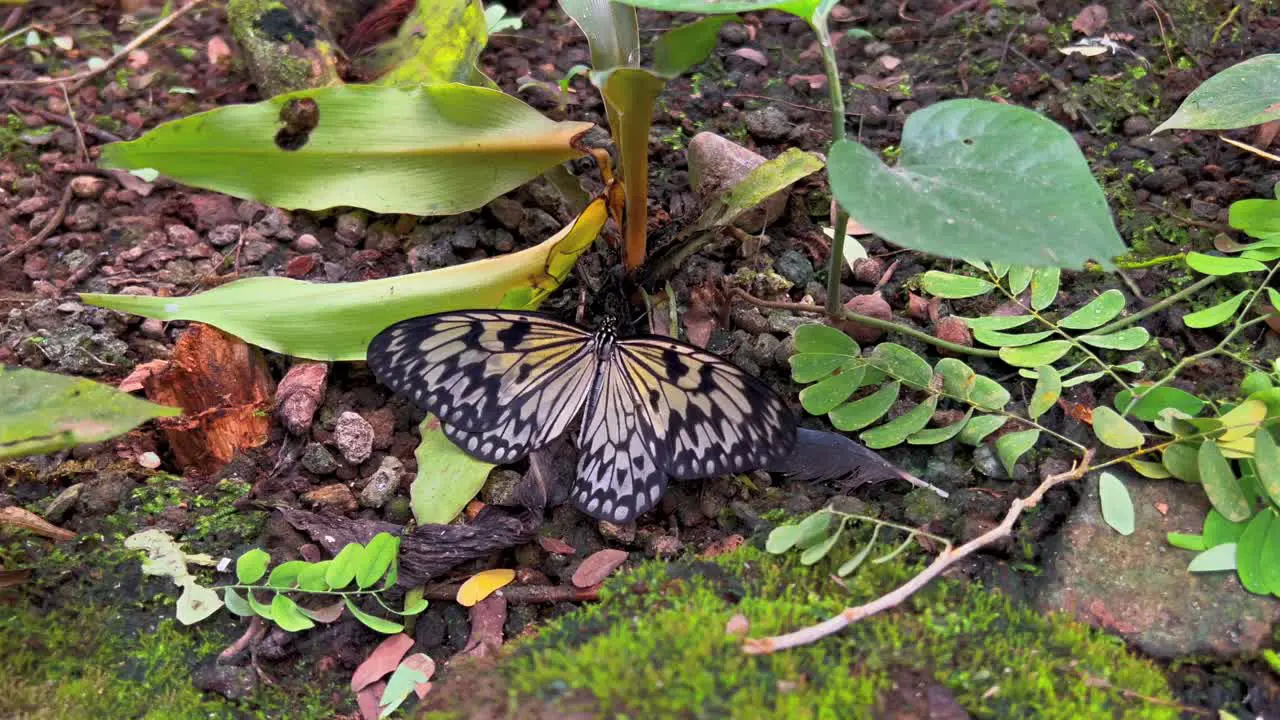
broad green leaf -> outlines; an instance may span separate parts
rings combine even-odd
[[[794,546],[800,537],[800,528],[798,524],[785,524],[774,528],[770,533],[766,541],[766,551],[772,554],[781,554],[786,552]]]
[[[252,591],[250,590],[246,592],[246,600],[252,611],[259,616],[268,620],[272,619],[272,609],[270,604],[264,604],[257,600]]]
[[[862,364],[855,356],[817,353],[803,353],[792,355],[789,359],[789,363],[792,369],[792,378],[795,382],[805,384],[827,377],[837,372],[844,372]]]
[[[329,590],[330,588],[325,578],[328,568],[332,564],[332,560],[325,560],[308,564],[298,573],[297,582],[299,589],[312,592]]]
[[[791,14],[808,21],[811,25],[824,24],[826,16],[836,3],[832,0],[718,0],[712,4],[705,0],[625,0],[625,4],[637,7],[676,13],[718,14],[729,13],[762,12],[769,9],[777,10]]]
[[[896,378],[912,388],[926,389],[930,386],[933,376],[933,370],[925,360],[914,352],[903,346],[894,343],[886,342],[876,346],[867,361],[888,375]]]
[[[1270,514],[1273,518],[1263,545],[1260,561],[1261,571],[1261,580],[1270,593],[1280,596],[1280,518],[1276,518],[1276,512],[1275,508],[1269,508],[1258,514]]]
[[[878,153],[848,139],[833,144],[828,163],[831,190],[842,206],[865,227],[896,245],[943,256],[1023,265],[1080,268],[1091,258],[1109,268],[1111,259],[1125,252],[1104,196],[1076,142],[1066,130],[1031,109],[978,100],[964,99],[939,102],[909,115],[901,139],[901,154],[895,168],[882,164]]]
[[[1163,464],[1155,462],[1132,459],[1125,461],[1137,472],[1145,477],[1153,479],[1162,479],[1172,477],[1172,474],[1167,470]]]
[[[1264,569],[1264,562],[1270,554],[1267,550],[1268,538],[1277,520],[1275,511],[1268,509],[1256,514],[1250,521],[1237,542],[1236,557],[1237,572],[1242,586],[1251,593],[1260,594],[1270,594],[1272,590],[1270,583],[1274,570]]]
[[[224,589],[224,603],[226,608],[235,615],[242,617],[252,617],[255,613],[246,600],[233,588],[228,587]]]
[[[296,603],[283,593],[276,593],[271,603],[272,619],[283,629],[289,632],[297,632],[315,627],[313,620],[301,613]]]
[[[1280,507],[1280,450],[1270,430],[1266,428],[1260,428],[1255,436],[1255,465],[1257,469],[1259,484],[1267,496],[1275,506]]]
[[[190,625],[198,622],[210,616],[223,606],[223,601],[215,590],[199,585],[193,578],[187,580],[183,585],[183,590],[177,602],[176,611],[176,617],[183,625]]]
[[[1248,272],[1257,272],[1266,271],[1267,267],[1260,262],[1240,257],[1226,257],[1212,256],[1196,252],[1189,252],[1185,258],[1188,266],[1197,271],[1209,275],[1224,276]]]
[[[1007,330],[1024,325],[1034,318],[1030,315],[1018,315],[1014,316],[990,316],[974,318],[960,317],[971,330],[983,329],[992,331]]]
[[[396,557],[400,547],[400,538],[389,533],[383,532],[374,536],[367,545],[356,568],[356,578],[357,586],[362,589],[370,587],[386,574]]]
[[[259,347],[297,357],[324,360],[364,360],[368,344],[379,331],[401,320],[441,311],[489,307],[533,309],[565,279],[578,258],[593,243],[608,217],[604,199],[595,200],[573,223],[543,243],[520,252],[436,270],[361,282],[335,283],[307,282],[281,277],[255,277],[237,281],[188,297],[162,297],[84,293],[79,296],[85,303],[162,320],[188,320],[208,323]]]
[[[974,339],[986,345],[997,347],[1020,347],[1039,342],[1055,333],[1051,330],[1028,333],[1011,333],[989,330],[973,329],[973,335]]]
[[[1144,437],[1140,431],[1111,408],[1106,406],[1098,406],[1093,409],[1092,417],[1094,433],[1103,444],[1109,447],[1119,449],[1128,449],[1140,447],[1143,443]]]
[[[1199,474],[1205,491],[1214,507],[1227,520],[1238,522],[1248,519],[1252,512],[1247,499],[1229,463],[1214,442],[1203,442],[1200,447],[1197,458]]]
[[[862,432],[860,437],[866,447],[875,450],[894,446],[902,443],[909,436],[925,427],[933,415],[937,404],[937,395],[930,395],[926,400],[902,415],[878,427]]]
[[[874,528],[870,539],[856,554],[840,566],[837,570],[838,577],[846,577],[854,572],[866,559],[875,545],[880,529],[884,526],[877,524]]]
[[[824,538],[834,518],[833,514],[824,508],[807,516],[798,524],[798,534],[795,544],[796,548],[806,549],[819,543]]]
[[[1116,350],[1135,350],[1145,346],[1150,339],[1150,334],[1146,329],[1139,326],[1133,326],[1116,332],[1103,335],[1086,334],[1077,338],[1080,342],[1097,347]]]
[[[1252,237],[1262,239],[1264,243],[1255,243],[1249,247],[1273,247],[1280,238],[1280,199],[1249,198],[1233,202],[1229,207],[1229,223],[1231,227],[1239,229]]]
[[[378,76],[378,85],[411,87],[430,84],[454,82],[476,84],[476,63],[487,41],[489,23],[481,3],[476,0],[415,0],[412,12],[401,24],[396,38],[381,45],[372,53],[372,59],[368,62],[370,77]],[[356,58],[358,64],[365,58]]]
[[[445,435],[438,418],[428,414],[419,425],[421,441],[415,451],[417,471],[410,488],[410,501],[414,516],[419,525],[446,524],[453,521],[467,504],[477,495],[495,465],[473,458],[460,449]]]
[[[639,63],[640,45],[637,16],[634,8],[621,3],[598,0],[560,0],[559,7],[574,20],[588,40],[590,49],[592,66],[597,72]]]
[[[1187,568],[1188,572],[1216,572],[1236,569],[1237,559],[1236,560],[1237,546],[1234,542],[1214,547],[1204,551],[1191,560]]]
[[[1071,342],[1067,340],[1052,340],[1025,347],[1013,347],[999,348],[999,357],[1007,363],[1016,367],[1035,367],[1052,364],[1069,352],[1072,346]]]
[[[1007,277],[1011,293],[1016,296],[1022,294],[1031,283],[1034,269],[1027,266],[1014,266],[1009,269]]]
[[[1206,515],[1202,529],[1202,534],[1206,548],[1211,548],[1221,544],[1237,542],[1247,526],[1247,522],[1233,522],[1225,518],[1216,510],[1211,508]]]
[[[12,368],[0,365],[0,444],[0,459],[47,453],[85,443],[100,442],[122,434],[153,418],[181,415],[181,409],[157,405],[90,380],[23,368]]]
[[[828,418],[837,429],[847,432],[860,429],[873,423],[886,413],[898,398],[901,386],[900,382],[894,381],[882,385],[875,393],[840,406],[828,413]]]
[[[346,587],[354,580],[358,567],[361,563],[364,550],[364,546],[358,543],[350,543],[342,548],[332,561],[326,571],[325,578],[326,583],[333,589],[341,589]]]
[[[850,359],[843,367],[836,368],[833,374],[817,383],[803,389],[799,394],[800,403],[808,413],[815,415],[824,415],[844,402],[861,386],[865,373],[865,365],[858,359]]]
[[[341,206],[361,207],[375,212],[426,215],[453,214],[473,210],[535,178],[552,167],[582,155],[573,143],[591,128],[590,122],[554,122],[514,97],[491,89],[448,82],[409,89],[373,86],[343,85],[283,94],[255,104],[226,106],[163,124],[135,141],[105,145],[101,162],[110,169],[152,168],[182,183],[289,209],[319,210]],[[276,145],[281,113],[291,101],[314,103],[318,119],[297,150],[285,150]]]
[[[1028,405],[1028,415],[1033,419],[1038,418],[1054,406],[1061,396],[1062,384],[1060,374],[1051,366],[1043,365],[1037,368],[1038,380]]]
[[[1038,441],[1041,432],[1035,429],[1008,433],[997,438],[994,445],[997,455],[1009,476],[1013,477],[1016,464],[1019,458],[1034,447]]]
[[[943,378],[943,390],[948,396],[962,400],[967,400],[975,387],[977,375],[973,369],[963,362],[954,358],[943,358],[935,366],[935,372]]]
[[[1274,245],[1268,243],[1266,247],[1248,250],[1241,253],[1241,257],[1251,260],[1262,262],[1271,262],[1280,258],[1280,246]]]
[[[694,224],[694,230],[706,230],[731,225],[738,217],[799,180],[822,169],[824,164],[820,156],[794,148],[788,148],[782,154],[755,167],[742,179],[714,198],[710,200],[706,209]],[[851,238],[846,243],[860,247]],[[690,178],[696,187],[697,179]]]
[[[1202,536],[1189,534],[1171,532],[1167,534],[1167,540],[1171,546],[1186,550],[1198,552],[1202,552],[1207,549]]]
[[[995,381],[983,375],[976,375],[974,387],[970,394],[969,401],[979,409],[991,411],[997,411],[1002,409],[1010,402],[1011,398],[1009,391]]]
[[[1034,310],[1043,310],[1051,305],[1056,298],[1059,289],[1061,276],[1061,269],[1057,267],[1036,268],[1033,274],[1031,284],[1031,305]]]
[[[1227,300],[1205,309],[1185,315],[1183,321],[1186,326],[1191,328],[1200,329],[1217,326],[1231,319],[1249,294],[1249,291],[1243,291]]]
[[[253,548],[240,556],[236,562],[236,572],[239,583],[246,585],[254,584],[264,576],[270,560],[270,554],[259,548]]]
[[[653,44],[654,59],[653,68],[658,74],[668,78],[674,78],[686,72],[706,59],[714,49],[718,41],[718,32],[723,24],[738,19],[722,15],[703,18],[694,22],[676,27],[663,33]]]
[[[1200,483],[1200,476],[1198,464],[1198,445],[1183,443],[1176,443],[1165,448],[1162,453],[1161,459],[1162,463],[1172,476],[1182,481],[1196,483]]]
[[[1154,133],[1176,128],[1193,129],[1226,129],[1254,126],[1280,118],[1280,107],[1276,107],[1280,94],[1280,54],[1263,54],[1236,64],[1212,76],[1189,94],[1172,116],[1155,128]]]
[[[1098,372],[1088,373],[1071,377],[1063,381],[1063,388],[1069,388],[1074,387],[1080,384],[1090,383],[1102,378],[1106,373],[1099,371]]]
[[[274,589],[285,590],[293,588],[296,584],[299,573],[309,564],[305,561],[295,560],[282,563],[272,570],[267,579],[267,585]]]
[[[1134,388],[1138,393],[1139,400],[1130,408],[1134,393],[1127,389],[1117,393],[1114,399],[1115,409],[1123,413],[1132,415],[1146,422],[1154,422],[1161,412],[1168,408],[1174,408],[1190,417],[1197,415],[1205,405],[1204,401],[1186,391],[1166,385],[1147,390],[1140,386]]]
[[[1110,472],[1102,472],[1099,478],[1099,486],[1101,510],[1104,521],[1113,529],[1122,535],[1127,536],[1133,534],[1135,527],[1135,511],[1130,495],[1122,482]]]
[[[913,445],[935,445],[951,439],[960,433],[972,417],[974,409],[970,408],[962,419],[943,427],[920,430],[906,437],[907,443]]]
[[[1116,318],[1123,310],[1125,306],[1125,299],[1123,293],[1118,290],[1112,289],[1104,292],[1084,306],[1075,311],[1058,323],[1060,327],[1067,329],[1086,330],[1098,328]]]
[[[401,664],[391,675],[379,700],[379,706],[382,708],[378,718],[387,718],[398,709],[414,690],[417,684],[427,682],[428,676],[419,670]]]
[[[403,632],[404,625],[372,615],[363,611],[352,602],[350,596],[344,596],[344,601],[348,610],[363,624],[376,632],[391,635]]]
[[[1008,421],[1008,417],[993,415],[980,415],[971,419],[962,430],[959,435],[960,442],[972,446],[976,446],[991,433],[999,429]]]
[[[986,294],[994,288],[993,284],[983,279],[938,271],[930,270],[920,277],[920,288],[929,294],[948,299],[956,299],[967,298]]]
[[[861,352],[857,343],[847,334],[828,325],[812,323],[799,326],[794,332],[794,344],[796,354],[826,354],[857,357]]]
[[[643,219],[648,203],[649,153],[648,147],[651,125],[657,99],[666,85],[666,80],[650,70],[632,67],[619,67],[604,72],[594,71],[591,75],[593,83],[599,88],[607,109],[619,168],[625,181],[623,188],[624,210],[628,217],[641,220],[626,223],[623,229],[629,236],[624,243],[624,265],[637,268],[643,261],[643,257],[633,257],[634,252],[642,247],[644,226]]]
[[[807,566],[815,564],[825,557],[835,545],[841,534],[840,530],[835,531],[823,541],[807,548],[801,553],[800,560],[801,564]]]
[[[1240,393],[1247,397],[1257,392],[1273,389],[1273,382],[1271,376],[1264,372],[1258,371],[1251,371],[1245,375],[1240,384]]]

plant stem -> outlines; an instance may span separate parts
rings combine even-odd
[[[837,62],[826,19],[823,17],[812,25],[815,32],[823,59],[831,102],[832,144],[846,140],[845,106]],[[844,246],[849,215],[832,196],[836,209],[831,245],[831,252],[828,263],[828,274],[826,312],[834,317],[840,309],[840,285],[844,256]]]
[[[1215,276],[1208,276],[1176,292],[1144,309],[1092,331],[1092,334],[1102,335],[1112,333],[1137,322],[1142,319],[1163,310],[1181,300],[1215,283],[1219,279]]]
[[[1115,262],[1116,267],[1120,269],[1127,270],[1144,269],[1161,265],[1182,261],[1185,257],[1185,253],[1177,253],[1177,254],[1161,256],[1139,261],[1133,261],[1129,262],[1119,261]]]

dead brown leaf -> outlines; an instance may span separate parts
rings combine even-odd
[[[1269,147],[1275,139],[1280,130],[1280,120],[1272,120],[1261,125],[1257,128],[1253,144],[1260,149],[1265,149]]]
[[[743,58],[756,64],[763,68],[768,66],[768,59],[763,53],[756,49],[743,47],[732,52],[731,55]]]
[[[386,683],[380,681],[364,688],[357,693],[357,702],[362,720],[379,720],[380,712],[379,701],[385,691]]]
[[[376,647],[354,672],[351,681],[352,692],[359,692],[395,670],[414,643],[414,639],[404,633],[400,633],[389,637]],[[382,696],[380,691],[378,697]]]
[[[231,57],[231,50],[226,41],[221,36],[214,36],[208,41],[206,50],[208,59],[211,65],[218,66]]]
[[[791,75],[787,80],[788,86],[794,88],[800,85],[806,85],[812,90],[819,90],[825,88],[827,81],[827,76],[824,74],[800,75]]]
[[[721,293],[711,280],[691,290],[688,310],[683,314],[682,319],[690,342],[700,347],[706,347],[712,333],[719,325],[716,319],[719,312]]]
[[[49,523],[36,514],[16,506],[11,506],[0,509],[0,524],[24,529],[41,536],[60,542],[68,541],[76,537],[76,533],[63,529]]]
[[[1072,29],[1084,35],[1091,37],[1096,36],[1107,24],[1109,17],[1109,13],[1106,7],[1098,4],[1085,6],[1072,22]]]
[[[601,582],[627,560],[628,554],[624,551],[616,549],[603,549],[586,558],[575,572],[572,578],[572,583],[575,587],[582,588],[590,587]]]
[[[423,673],[427,681],[421,682],[415,684],[415,692],[418,696],[420,700],[426,697],[430,689],[431,685],[430,680],[433,676],[436,670],[436,665],[432,658],[424,653],[416,653],[405,658],[401,665],[412,670],[416,670]]]
[[[553,554],[568,555],[572,555],[576,553],[576,549],[561,539],[545,536],[539,536],[537,541],[540,547],[545,551]]]

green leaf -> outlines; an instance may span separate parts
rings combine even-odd
[[[818,154],[803,151],[797,148],[788,148],[782,154],[757,166],[740,180],[709,201],[706,209],[694,224],[693,231],[700,231],[732,225],[740,216],[801,179],[821,170],[825,164]],[[696,187],[700,182],[698,177],[690,177]],[[850,244],[857,245],[855,241],[849,240]]]
[[[376,632],[390,635],[405,631],[403,625],[365,612],[355,605],[349,596],[343,596],[347,608],[355,618],[367,627]]]
[[[638,23],[635,9],[621,3],[612,2],[602,3],[589,0],[560,0],[559,7],[575,21],[589,41],[592,67],[599,72],[631,64],[633,58],[640,55],[640,45]]]
[[[189,579],[183,586],[183,591],[177,602],[176,611],[176,617],[183,625],[190,625],[198,622],[210,616],[223,606],[223,601],[214,590],[202,586],[196,583],[194,579]]]
[[[800,526],[796,524],[786,524],[775,527],[770,533],[766,541],[766,551],[772,554],[782,554],[793,548],[800,537]]]
[[[896,167],[886,167],[877,153],[851,140],[836,141],[830,152],[828,170],[832,192],[843,207],[864,226],[895,245],[946,257],[976,259],[1020,265],[1078,268],[1091,258],[1109,267],[1111,259],[1125,252],[1104,196],[1075,140],[1065,129],[1030,109],[978,100],[963,99],[938,102],[909,115],[901,139],[901,153]]]
[[[1103,335],[1096,335],[1086,334],[1077,338],[1080,342],[1097,347],[1116,350],[1135,350],[1144,346],[1150,339],[1150,334],[1146,329],[1139,326],[1133,326],[1116,332]]]
[[[421,440],[415,452],[417,472],[410,488],[410,501],[414,516],[419,525],[434,524],[446,524],[452,521],[479,492],[495,465],[473,458],[457,447],[445,435],[438,418],[428,414],[419,425]]]
[[[788,360],[792,369],[792,379],[798,383],[810,383],[838,372],[842,373],[861,364],[858,358],[845,355],[824,354],[816,353],[793,354]]]
[[[1136,360],[1112,366],[1115,370],[1133,373],[1141,373],[1145,368],[1145,364],[1139,360]]]
[[[1206,309],[1185,315],[1182,322],[1189,328],[1202,329],[1219,325],[1231,319],[1249,294],[1249,291],[1243,291],[1231,298]]]
[[[1196,252],[1189,252],[1185,259],[1189,267],[1204,274],[1216,276],[1225,276],[1241,273],[1266,271],[1267,267],[1260,262],[1239,257],[1228,257],[1212,256]]]
[[[807,566],[815,564],[824,558],[835,545],[841,535],[841,531],[839,528],[823,541],[807,548],[803,551],[800,557],[801,564]]]
[[[421,614],[428,607],[429,603],[422,594],[421,589],[419,585],[417,593],[411,592],[406,593],[404,600],[404,606],[402,610],[399,614],[406,616],[411,616]]]
[[[153,418],[181,415],[181,409],[157,405],[89,380],[23,368],[0,366],[0,459],[47,453],[85,443],[100,442],[122,434]]]
[[[935,445],[951,439],[960,433],[967,424],[974,412],[971,407],[962,419],[942,427],[917,431],[906,438],[909,445]]]
[[[1272,533],[1277,518],[1275,512],[1269,509],[1258,513],[1252,518],[1238,540],[1236,548],[1236,558],[1237,570],[1242,586],[1251,593],[1260,594],[1270,594],[1273,571],[1264,567],[1265,562],[1270,554],[1267,548],[1268,538]]]
[[[253,610],[245,599],[233,588],[228,587],[224,589],[224,603],[226,608],[235,615],[242,617],[250,617],[255,614]]]
[[[361,563],[365,547],[358,543],[350,543],[342,548],[332,561],[325,574],[325,580],[329,587],[336,590],[346,587],[355,579],[357,568]]]
[[[1211,508],[1206,515],[1203,525],[1202,533],[1206,548],[1211,548],[1221,544],[1237,542],[1247,526],[1247,522],[1233,522],[1225,518],[1216,510]]]
[[[1165,448],[1161,459],[1164,466],[1174,477],[1185,482],[1200,483],[1200,476],[1198,462],[1198,445],[1183,443],[1176,443]]]
[[[1113,529],[1122,535],[1132,535],[1135,529],[1135,513],[1133,504],[1129,494],[1123,483],[1115,476],[1108,472],[1102,472],[1099,478],[1099,486],[1101,509],[1104,521]]]
[[[920,277],[920,288],[929,294],[948,299],[956,299],[967,298],[986,294],[994,288],[993,284],[983,279],[931,270]]]
[[[825,24],[825,18],[836,3],[832,0],[725,0],[709,3],[704,0],[625,0],[626,4],[631,6],[677,13],[683,12],[705,14],[756,12],[772,9],[788,13],[804,19],[812,25],[820,23]]]
[[[1128,449],[1140,447],[1144,441],[1144,437],[1140,431],[1111,408],[1104,406],[1094,407],[1092,416],[1094,433],[1102,443],[1112,448],[1121,449]]]
[[[236,572],[239,583],[246,585],[254,584],[264,576],[270,560],[270,554],[259,548],[254,548],[241,555],[236,562]]]
[[[1276,509],[1268,509],[1258,514],[1271,514],[1273,519],[1262,548],[1260,561],[1262,582],[1271,594],[1280,595],[1280,519],[1276,519]]]
[[[1059,327],[1067,329],[1086,330],[1097,328],[1116,318],[1123,310],[1126,304],[1124,294],[1118,290],[1112,289],[1104,292],[1084,306],[1075,311],[1058,323]]]
[[[928,362],[914,352],[903,346],[894,343],[886,342],[876,346],[868,359],[869,363],[913,388],[926,389],[930,386],[934,373]]]
[[[401,24],[397,37],[380,45],[371,53],[355,58],[356,70],[364,77],[377,77],[379,85],[404,87],[453,82],[483,84],[475,80],[488,80],[476,70],[476,62],[486,43],[490,24],[489,13],[476,0],[416,0],[411,13]],[[499,5],[488,9],[504,14],[506,10]],[[492,20],[502,23],[500,13]],[[507,18],[506,24],[514,20]]]
[[[427,215],[453,214],[473,210],[535,178],[552,167],[582,155],[573,143],[593,126],[586,122],[554,122],[519,100],[496,90],[453,83],[443,83],[406,89],[374,86],[342,85],[283,94],[255,104],[229,105],[163,124],[135,141],[104,146],[101,163],[112,169],[153,168],[181,183],[289,209],[321,210],[341,206],[356,206],[376,212]],[[318,118],[297,150],[285,150],[277,145],[281,113],[291,101],[314,103]]]
[[[1280,200],[1256,198],[1235,201],[1229,207],[1229,223],[1231,227],[1239,229],[1252,237],[1262,239],[1264,242],[1253,246],[1274,247],[1280,236]]]
[[[874,546],[880,530],[884,526],[877,524],[874,528],[870,539],[864,547],[837,569],[837,576],[842,577],[846,577],[851,574],[866,560]]]
[[[246,592],[246,601],[254,613],[268,620],[273,618],[271,605],[262,603],[256,599],[251,589]]]
[[[1180,549],[1201,552],[1209,548],[1205,546],[1203,537],[1200,535],[1196,535],[1171,532],[1167,534],[1167,540],[1169,544]]]
[[[1063,381],[1063,388],[1069,388],[1074,387],[1080,384],[1091,383],[1101,378],[1106,374],[1100,371],[1071,377]]]
[[[1009,288],[1012,294],[1016,296],[1022,294],[1031,283],[1034,269],[1027,266],[1012,266],[1008,272],[1008,278]]]
[[[826,354],[844,357],[858,357],[861,351],[857,343],[847,334],[837,329],[827,325],[814,323],[798,326],[794,332],[794,345],[797,356],[804,354]]]
[[[314,621],[301,613],[296,603],[283,593],[276,593],[271,604],[272,619],[283,629],[289,632],[297,632],[315,627]]]
[[[832,375],[800,391],[799,396],[802,407],[812,415],[824,415],[846,401],[861,385],[865,375],[865,366],[860,359],[848,359],[844,365],[836,369]]]
[[[1254,436],[1255,463],[1259,484],[1269,499],[1275,506],[1280,507],[1280,450],[1270,430],[1264,427],[1259,429]]]
[[[980,415],[971,419],[962,430],[959,435],[959,441],[967,445],[976,446],[989,435],[999,429],[1008,421],[1008,417],[993,415]]]
[[[677,77],[705,60],[714,49],[718,41],[718,32],[725,23],[738,19],[730,16],[712,16],[687,24],[676,27],[662,34],[653,44],[654,59],[653,68],[658,74],[668,78]]]
[[[1131,409],[1129,406],[1133,398],[1133,391],[1123,390],[1115,395],[1114,402],[1115,409],[1123,413],[1130,413],[1137,418],[1146,422],[1154,422],[1161,412],[1168,408],[1173,408],[1191,417],[1197,416],[1206,403],[1192,394],[1174,387],[1164,386],[1148,389],[1138,386],[1135,390],[1139,393],[1137,402]]]
[[[374,536],[367,545],[357,566],[356,577],[357,586],[362,589],[370,587],[386,574],[397,555],[400,544],[400,538],[389,533],[383,532]]]
[[[1033,394],[1028,404],[1028,414],[1030,418],[1034,419],[1039,417],[1053,407],[1061,396],[1062,386],[1061,377],[1052,366],[1043,365],[1037,368],[1038,378]]]
[[[297,582],[299,589],[313,592],[331,590],[325,578],[328,568],[332,563],[331,559],[307,564],[297,575]]]
[[[1040,434],[1040,430],[1027,430],[1008,433],[997,438],[994,445],[998,457],[1001,461],[1009,477],[1013,477],[1016,464],[1019,458],[1034,447],[1038,441]]]
[[[1030,315],[1016,315],[1012,316],[991,316],[974,318],[960,317],[971,330],[981,329],[995,331],[1012,329],[1024,325],[1034,318]]]
[[[390,676],[379,700],[379,704],[382,709],[378,718],[387,718],[398,709],[414,690],[415,686],[428,680],[427,676],[422,671],[401,664]]]
[[[1042,310],[1050,306],[1056,298],[1060,285],[1061,269],[1057,267],[1041,267],[1034,270],[1031,283],[1031,305],[1034,310]]]
[[[828,414],[828,418],[837,429],[847,432],[860,429],[873,423],[887,412],[897,399],[902,385],[898,382],[894,381],[885,384],[872,394],[837,407]]]
[[[860,437],[866,447],[875,450],[894,446],[902,443],[909,436],[924,428],[932,417],[937,406],[937,396],[931,395],[924,401],[909,411],[878,427],[862,432]]]
[[[998,351],[1001,359],[1007,363],[1016,367],[1035,367],[1052,364],[1069,352],[1072,346],[1070,341],[1064,340],[1052,340],[1025,347],[1012,347],[1002,348]]]
[[[1247,499],[1230,465],[1214,442],[1203,442],[1198,452],[1198,470],[1205,491],[1214,507],[1228,520],[1238,522],[1248,519],[1252,513]]]
[[[993,347],[1020,347],[1039,342],[1055,333],[1051,330],[1028,333],[1007,333],[998,331],[973,329],[974,340]]]
[[[1173,476],[1161,463],[1132,459],[1126,461],[1136,472],[1145,477],[1153,479],[1164,479]]]
[[[833,514],[824,508],[808,515],[799,524],[795,546],[801,549],[806,549],[817,544],[823,539],[834,518]]]
[[[1236,569],[1237,557],[1237,544],[1229,543],[1211,548],[1197,555],[1189,564],[1187,570],[1191,572],[1216,572]]]
[[[210,324],[259,347],[297,357],[324,360],[364,360],[368,344],[380,330],[400,320],[441,311],[490,307],[533,309],[566,278],[579,256],[594,242],[608,215],[603,198],[593,201],[572,224],[541,244],[523,251],[446,268],[362,282],[336,283],[307,282],[281,277],[256,277],[235,281],[206,292],[184,297],[157,297],[84,293],[79,296],[85,303],[162,320],[189,320]]]
[[[980,409],[991,411],[999,411],[1011,401],[1010,392],[994,380],[982,375],[977,375],[975,379],[974,388],[970,394],[969,401]]]
[[[941,376],[943,381],[943,390],[948,396],[962,400],[968,400],[976,385],[977,376],[974,370],[960,360],[953,358],[943,358],[936,363],[934,370],[936,374]]]
[[[1272,389],[1273,385],[1271,377],[1267,373],[1259,371],[1251,371],[1245,375],[1240,384],[1240,390],[1241,394],[1247,397],[1254,393]]]
[[[299,573],[310,563],[296,560],[283,563],[272,570],[267,580],[267,585],[273,589],[282,590],[292,589],[296,584]]]
[[[1246,60],[1217,73],[1201,84],[1186,97],[1173,115],[1155,129],[1152,134],[1175,128],[1194,129],[1226,129],[1254,126],[1279,118],[1280,112],[1275,100],[1280,97],[1280,54],[1264,54]]]

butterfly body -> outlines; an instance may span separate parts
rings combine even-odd
[[[580,413],[578,474],[570,496],[575,505],[593,517],[624,523],[653,507],[662,496],[669,478],[702,478],[766,467],[789,453],[795,442],[795,418],[779,397],[761,381],[719,357],[694,346],[657,336],[618,339],[615,323],[608,319],[593,333],[537,312],[478,310],[441,313],[403,321],[383,330],[369,345],[368,364],[380,381],[440,418],[446,435],[468,454],[488,462],[509,463],[561,436]]]

